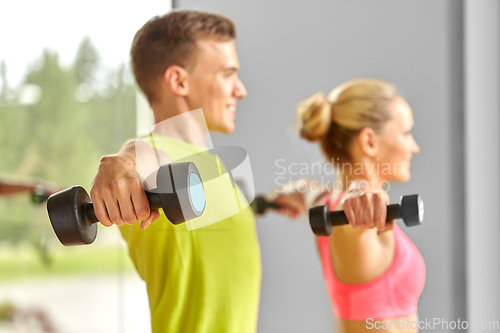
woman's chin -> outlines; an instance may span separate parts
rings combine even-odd
[[[397,181],[404,183],[408,182],[411,178],[411,174],[409,173],[407,173],[403,175],[399,175],[399,179]]]
[[[409,181],[411,177],[411,174],[409,173],[405,173],[407,174],[401,174],[393,175],[385,179],[385,181],[392,181],[396,182],[405,183]]]

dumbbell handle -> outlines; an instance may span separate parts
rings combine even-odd
[[[99,222],[95,214],[93,203],[89,202],[90,203],[84,203],[83,206],[84,215],[87,221],[92,224],[95,223]],[[154,210],[156,209],[163,208],[162,207],[159,194],[154,192],[149,191],[145,191],[149,202],[150,208],[150,209]]]
[[[330,217],[330,221],[332,226],[337,226],[349,224],[349,222],[346,215],[344,211],[331,211],[329,215]],[[401,205],[399,204],[392,204],[387,206],[387,216],[386,220],[388,221],[402,218],[401,211]]]

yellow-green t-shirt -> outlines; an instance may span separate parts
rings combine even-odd
[[[152,329],[154,333],[245,333],[256,332],[261,276],[260,252],[256,233],[254,217],[249,205],[236,214],[220,221],[188,232],[186,223],[175,226],[169,222],[161,210],[161,217],[143,231],[138,224],[121,226],[120,230],[129,247],[129,253],[139,274],[147,285],[151,313]],[[204,148],[181,141],[155,134],[155,144],[170,156],[173,161],[202,152]],[[205,211],[205,219],[210,217],[211,201],[221,198],[217,192],[221,191],[220,187],[204,184],[207,200]],[[202,178],[205,170],[198,157],[196,162]],[[207,165],[214,165],[213,155],[205,155]]]

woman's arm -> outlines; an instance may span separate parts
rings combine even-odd
[[[354,193],[336,206],[336,210],[344,210],[349,221],[349,225],[335,227],[329,239],[332,264],[338,278],[342,281],[348,283],[363,283],[371,280],[385,271],[392,261],[395,246],[393,232],[384,232],[391,230],[393,226],[393,221],[386,222],[388,198],[387,194],[383,192],[375,193],[367,192],[362,194]]]
[[[373,193],[350,190],[342,202],[337,205],[336,210],[344,210],[349,221],[348,225],[335,227],[329,239],[332,264],[337,275],[342,281],[349,283],[360,283],[368,281],[379,275],[390,265],[394,251],[394,241],[393,234],[384,232],[391,230],[393,225],[393,221],[386,221],[387,210],[386,206],[389,201],[387,193],[383,192]],[[321,185],[312,179],[304,178],[295,182],[289,183],[276,189],[268,195],[269,199],[283,207],[277,211],[291,218],[295,218],[307,212],[311,207],[324,204],[325,196],[334,190]]]
[[[32,193],[36,186],[35,184],[24,184],[8,182],[1,179],[0,184],[0,195],[9,195],[21,193]]]
[[[50,195],[60,190],[57,185],[51,182],[42,179],[34,178],[26,178],[13,180],[4,178],[0,180],[0,195],[4,196],[20,194],[33,194],[36,190],[38,194],[43,194],[46,199]]]

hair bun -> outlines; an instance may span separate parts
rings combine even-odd
[[[297,129],[301,137],[309,141],[317,141],[321,140],[326,136],[332,121],[332,106],[323,93],[317,93],[300,102],[297,108]]]

